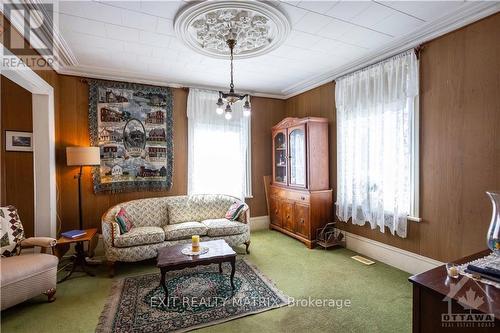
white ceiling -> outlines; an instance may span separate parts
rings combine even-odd
[[[444,29],[443,22],[451,21],[449,25],[457,24],[452,18],[463,16],[468,12],[475,13],[474,8],[478,3],[459,1],[274,1],[275,5],[283,9],[290,19],[292,26],[291,34],[283,45],[270,53],[256,58],[237,60],[235,64],[235,83],[237,90],[284,96],[293,94],[332,78],[334,74],[369,60],[389,48],[393,50],[425,31],[431,31],[434,26]],[[173,20],[178,9],[190,1],[58,1],[59,32],[76,58],[76,63],[60,70],[64,73],[106,78],[175,85],[218,87],[227,87],[229,78],[229,61],[210,58],[191,51],[176,37],[173,28]]]

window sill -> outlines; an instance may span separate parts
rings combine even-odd
[[[422,222],[422,218],[421,217],[417,217],[408,215],[407,218],[408,221],[416,222],[419,223],[417,222]],[[338,204],[336,203],[334,203],[335,208],[337,208]]]
[[[408,221],[417,222],[421,222],[422,220],[423,219],[419,217],[409,216],[407,218]]]

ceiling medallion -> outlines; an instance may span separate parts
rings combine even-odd
[[[247,58],[262,55],[275,49],[284,42],[290,31],[291,27],[288,19],[284,13],[272,5],[258,1],[206,1],[186,6],[177,13],[174,23],[174,27],[177,35],[187,46],[199,53],[217,58],[226,58],[230,55],[231,51],[227,43],[230,34],[234,34],[238,42],[233,48],[234,58]]]

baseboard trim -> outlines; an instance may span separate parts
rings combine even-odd
[[[439,261],[404,250],[348,232],[345,232],[346,236],[346,247],[351,250],[397,268],[406,272],[413,274],[417,274],[434,268],[444,264]]]
[[[270,220],[269,216],[258,216],[254,217],[250,217],[250,230],[253,231],[261,230],[265,230],[269,229]]]

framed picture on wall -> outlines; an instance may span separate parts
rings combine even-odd
[[[30,132],[8,131],[5,131],[5,135],[6,151],[33,152],[33,134]]]

